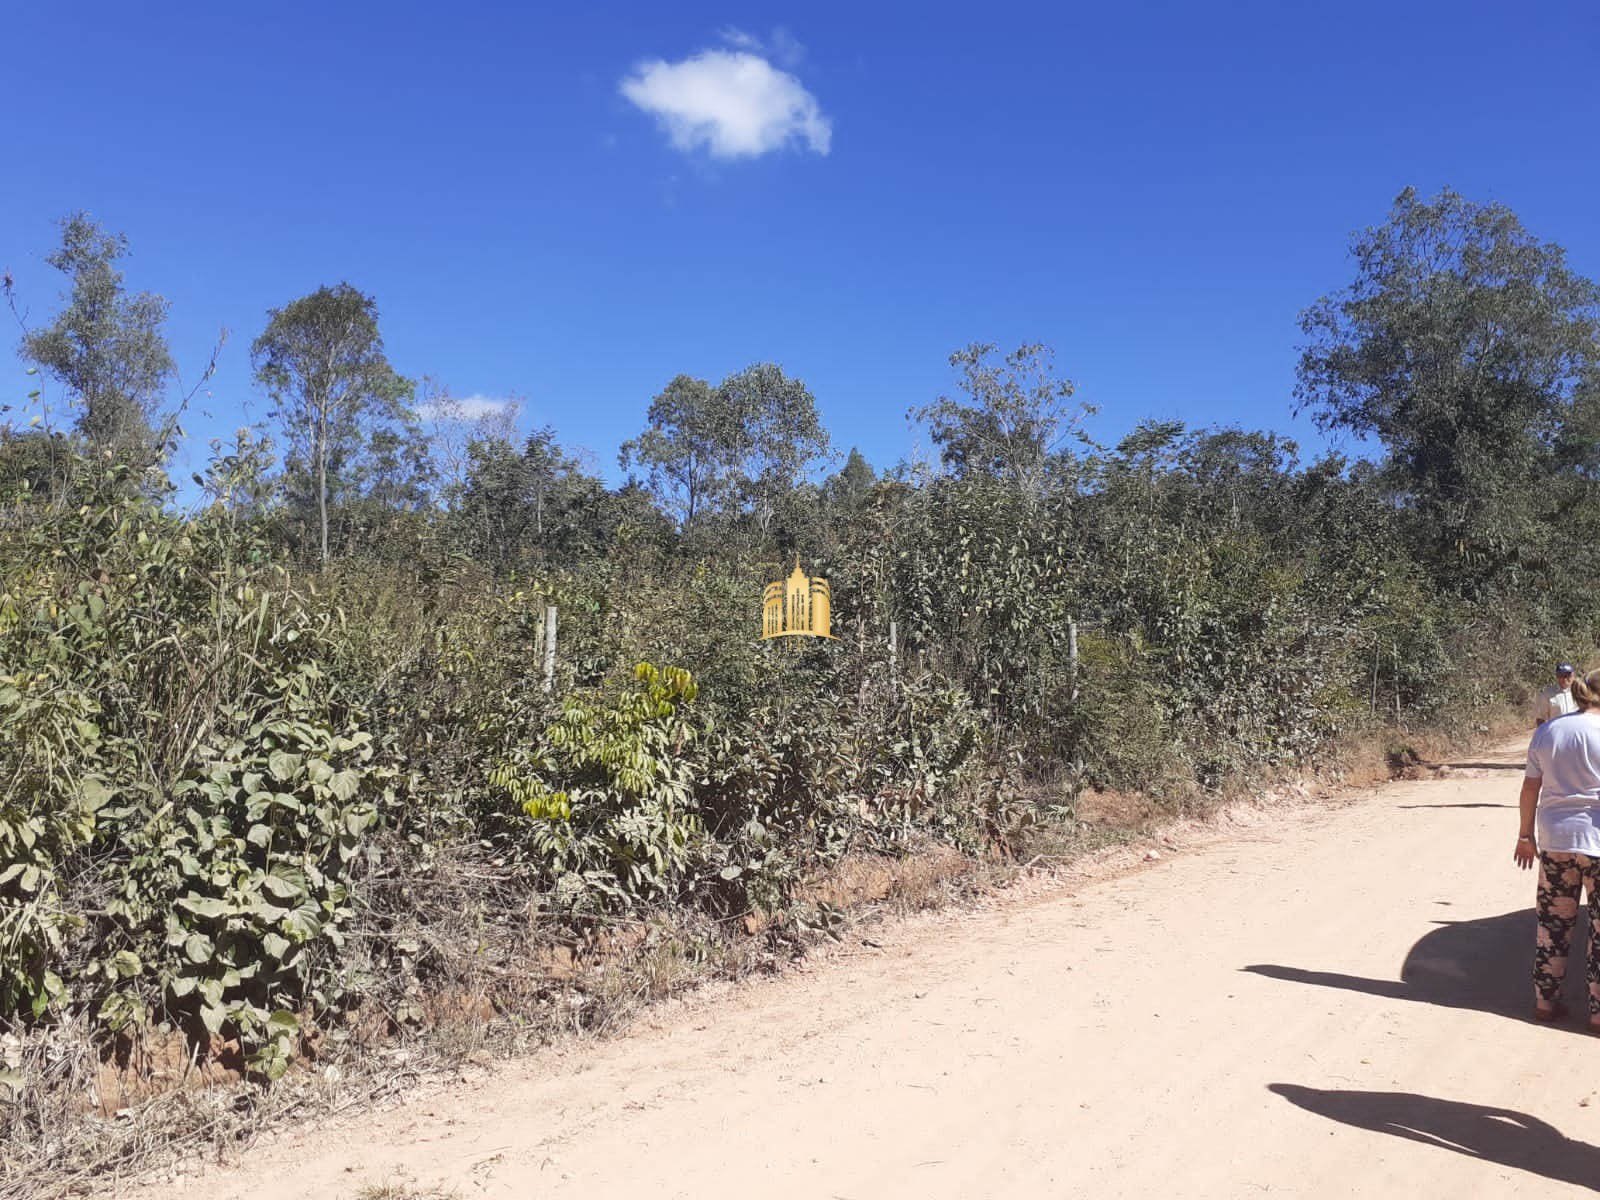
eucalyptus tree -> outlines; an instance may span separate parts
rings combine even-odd
[[[267,390],[288,448],[290,467],[303,473],[315,497],[318,519],[321,562],[329,561],[329,502],[339,490],[358,486],[362,459],[376,433],[398,429],[414,434],[415,418],[410,406],[414,385],[393,369],[385,354],[375,300],[345,282],[333,287],[325,286],[279,309],[270,310],[267,328],[252,344],[252,358],[257,382]]]
[[[162,296],[148,292],[128,293],[118,262],[129,252],[126,236],[111,233],[81,210],[60,220],[61,243],[45,260],[67,277],[66,306],[47,327],[24,333],[20,354],[62,384],[72,402],[81,405],[76,428],[99,455],[109,454],[119,460],[148,466],[155,453],[152,419],[176,367],[163,329],[170,305]]]
[[[713,389],[706,381],[679,374],[651,404],[646,431],[622,445],[619,461],[625,470],[643,466],[653,493],[686,531],[711,510],[749,513],[764,534],[769,528],[779,503],[828,451],[829,441],[809,388],[774,364],[762,362],[727,377]]]
[[[724,406],[720,405],[707,381],[682,374],[674,377],[649,406],[646,428],[639,436],[622,444],[618,460],[623,469],[643,468],[652,497],[684,528],[689,528],[726,489],[739,433]]]
[[[951,355],[950,362],[959,371],[962,397],[941,396],[933,403],[911,408],[908,419],[925,423],[946,467],[959,477],[989,477],[1001,479],[1030,501],[1041,499],[1072,440],[1082,441],[1082,419],[1094,411],[1090,406],[1072,402],[1075,384],[1055,375],[1051,350],[1039,344],[1024,344],[997,360],[995,345],[975,343]]]
[[[798,486],[812,466],[827,457],[831,441],[821,422],[814,396],[801,380],[790,377],[775,363],[755,364],[724,379],[715,392],[739,437],[734,449],[733,479],[741,507],[752,516],[763,534],[768,532],[780,501]]]

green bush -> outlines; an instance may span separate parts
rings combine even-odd
[[[557,907],[574,910],[614,909],[673,896],[706,851],[689,756],[698,730],[683,711],[698,693],[687,671],[640,662],[629,686],[581,691],[570,694],[535,744],[514,747],[488,771],[488,782],[517,813],[515,849],[535,870],[535,878],[551,890]]]
[[[1592,615],[1572,598],[1503,609],[1442,590],[1410,553],[1392,508],[1359,472],[1255,470],[1248,487],[1163,450],[1115,455],[1041,497],[981,477],[883,482],[835,512],[824,488],[782,517],[833,575],[835,641],[791,652],[756,640],[761,582],[782,573],[791,551],[723,514],[715,527],[729,551],[704,557],[712,525],[675,544],[659,531],[601,559],[521,550],[485,563],[450,549],[451,514],[341,512],[339,528],[368,549],[309,575],[296,570],[257,447],[246,441],[206,472],[209,506],[182,517],[120,472],[58,464],[47,493],[32,493],[26,471],[0,533],[0,1021],[38,1021],[82,1010],[119,1036],[156,1024],[239,1044],[266,1076],[287,1068],[304,1025],[405,985],[449,987],[463,956],[418,951],[416,929],[462,919],[513,927],[529,905],[575,927],[677,904],[724,918],[754,909],[783,919],[804,880],[851,849],[899,854],[933,836],[972,854],[1007,850],[1036,822],[1070,819],[1073,790],[1088,785],[1187,797],[1260,768],[1309,763],[1342,732],[1387,721],[1462,722],[1508,694],[1564,637],[1592,638]],[[407,881],[428,879],[454,896],[452,913],[404,912]],[[552,691],[543,677],[544,612],[560,607],[560,652]]]

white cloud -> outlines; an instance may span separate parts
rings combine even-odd
[[[805,55],[805,49],[802,43],[784,27],[778,27],[773,30],[770,40],[772,55],[777,61],[786,67],[792,68],[798,65]]]
[[[417,410],[419,416],[426,420],[440,420],[473,421],[500,415],[517,408],[516,399],[491,397],[480,393],[464,397],[446,396],[420,405]]]
[[[756,157],[798,142],[824,156],[830,149],[832,123],[799,80],[748,49],[730,50],[707,50],[673,64],[660,59],[643,63],[621,81],[620,91],[627,99],[656,118],[675,147],[686,152],[703,146],[716,158]],[[750,36],[731,30],[723,35],[759,46]]]
[[[775,28],[765,40],[737,27],[727,26],[718,34],[721,39],[738,50],[749,52],[776,62],[784,68],[791,69],[799,65],[805,55],[805,47],[787,28],[780,26]]]
[[[759,38],[747,32],[732,26],[727,26],[719,34],[721,39],[736,49],[757,54],[764,54],[765,48]]]

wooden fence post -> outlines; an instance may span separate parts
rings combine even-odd
[[[557,635],[557,607],[552,604],[546,606],[544,629],[543,690],[547,693],[553,692],[556,657]]]
[[[1075,703],[1079,697],[1079,682],[1078,667],[1079,661],[1078,632],[1075,619],[1069,617],[1067,623],[1069,670],[1069,701]]]

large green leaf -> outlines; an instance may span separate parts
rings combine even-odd
[[[263,875],[261,882],[262,889],[275,900],[287,903],[295,903],[307,893],[303,881],[274,874]]]
[[[356,795],[359,789],[361,780],[361,773],[353,769],[347,768],[333,774],[327,782],[330,790],[340,802],[348,802]]]
[[[274,932],[267,932],[262,939],[262,948],[267,957],[275,962],[282,963],[293,946],[289,940]]]
[[[207,1002],[201,1005],[199,1012],[200,1020],[208,1032],[214,1035],[220,1033],[222,1026],[228,1015],[227,1009],[220,1003]]]
[[[204,919],[219,919],[235,913],[235,907],[224,900],[212,897],[206,897],[190,894],[179,899],[176,903],[177,907]]]
[[[273,777],[281,783],[286,783],[295,779],[301,771],[303,760],[301,755],[279,749],[274,751],[269,755],[268,768]]]

